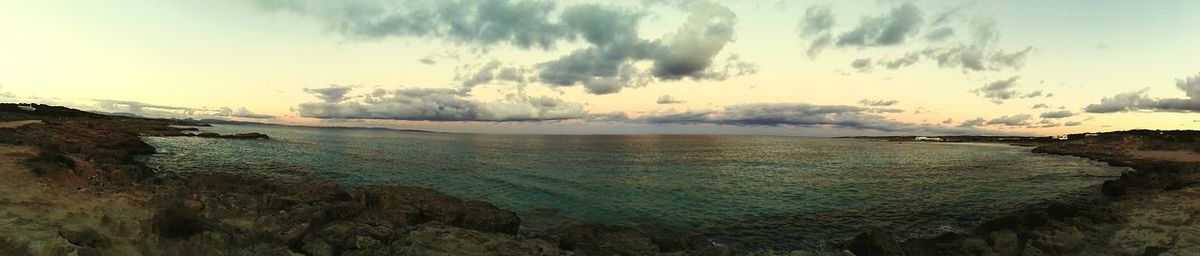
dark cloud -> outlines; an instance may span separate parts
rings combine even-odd
[[[542,82],[556,86],[583,85],[591,94],[606,94],[618,92],[623,88],[644,86],[650,79],[673,80],[688,78],[696,80],[723,80],[733,77],[757,73],[757,67],[733,55],[726,59],[724,65],[714,65],[713,60],[732,39],[737,16],[726,7],[710,2],[690,2],[682,7],[689,12],[688,21],[664,40],[644,40],[637,37],[637,21],[640,16],[613,9],[587,5],[568,8],[563,14],[563,20],[569,27],[580,31],[584,38],[592,45],[588,48],[576,50],[558,59],[540,64],[537,78]],[[652,61],[651,68],[644,72],[633,66],[637,61]],[[620,19],[627,22],[613,22]]]
[[[865,112],[872,113],[901,113],[905,112],[905,110],[896,108],[869,108],[865,110]]]
[[[1200,73],[1183,79],[1176,80],[1176,88],[1184,92],[1187,98],[1152,98],[1147,95],[1148,89],[1143,89],[1138,91],[1119,94],[1101,99],[1100,103],[1088,105],[1085,109],[1086,112],[1093,113],[1107,113],[1137,111],[1170,112],[1200,112]]]
[[[814,5],[807,8],[803,17],[799,25],[800,29],[799,29],[801,36],[809,36],[816,35],[827,32],[832,28],[835,23],[835,18],[829,5]]]
[[[393,90],[377,89],[361,96],[362,100],[354,101],[301,103],[298,109],[300,116],[324,119],[375,119],[425,121],[473,121],[492,122],[537,121],[575,119],[587,117],[581,105],[565,102],[559,99],[547,97],[512,96],[503,101],[491,102],[483,102],[470,99],[466,93],[459,90],[435,88],[405,88]]]
[[[1069,127],[1073,126],[1077,126],[1082,125],[1082,122],[1075,121],[1072,121],[1064,123],[1064,125]]]
[[[881,16],[864,18],[856,29],[840,34],[835,45],[842,46],[855,46],[859,47],[878,46],[889,46],[902,44],[909,38],[918,35],[923,22],[922,11],[911,2],[907,2]]]
[[[954,29],[946,27],[942,27],[929,32],[924,35],[925,39],[931,42],[941,42],[954,37],[955,31]]]
[[[1040,103],[1039,104],[1035,104],[1035,105],[1030,108],[1032,109],[1049,108],[1050,108],[1050,106],[1046,104]]]
[[[1032,118],[1032,116],[1028,114],[1016,114],[1018,115],[1003,116],[995,118],[988,120],[986,124],[989,125],[1017,126],[1024,126],[1029,125],[1028,120]]]
[[[975,118],[977,119],[973,119],[967,120],[961,123],[958,127],[977,127],[986,124],[987,120],[986,120],[982,118]]]
[[[649,113],[629,121],[652,124],[707,124],[749,126],[778,126],[823,127],[872,130],[891,132],[914,132],[949,134],[969,134],[986,133],[986,131],[968,128],[912,124],[889,120],[881,116],[869,113],[869,108],[840,105],[817,105],[802,103],[758,103],[729,106],[720,111],[712,110],[673,111]]]
[[[378,39],[393,37],[410,37],[439,39],[461,44],[483,47],[505,44],[525,49],[535,48],[552,49],[560,42],[585,41],[589,47],[575,50],[559,58],[536,65],[535,74],[518,74],[509,77],[536,77],[538,81],[553,86],[567,86],[582,85],[589,93],[598,94],[616,93],[623,88],[643,86],[651,79],[668,80],[692,79],[697,80],[723,80],[756,72],[756,66],[731,55],[724,63],[714,63],[717,56],[733,39],[737,16],[725,6],[707,1],[685,1],[673,5],[688,13],[687,22],[664,38],[649,40],[639,38],[638,25],[645,13],[639,10],[589,4],[574,5],[559,9],[553,1],[523,0],[441,1],[395,0],[365,1],[303,1],[258,0],[256,4],[266,10],[289,12],[314,17],[334,31],[351,38]],[[459,76],[466,90],[478,85],[493,81],[502,73],[525,72],[523,68],[505,68],[489,64]],[[633,64],[640,61],[652,62],[648,70],[641,70]],[[433,64],[433,59],[422,59],[422,63]]]
[[[418,62],[419,62],[426,65],[435,65],[437,61],[430,57],[425,57],[418,60]]]
[[[1068,110],[1061,110],[1059,111],[1055,111],[1045,112],[1041,114],[1040,115],[1041,118],[1056,119],[1064,118],[1073,116],[1076,114]]]
[[[497,0],[471,1],[426,1],[408,0],[380,1],[256,0],[256,5],[264,10],[290,12],[315,18],[329,29],[349,38],[366,39],[380,39],[390,37],[418,37],[442,39],[461,44],[488,46],[504,43],[523,48],[553,48],[557,41],[573,36],[565,27],[550,20],[550,15],[556,8],[554,1],[519,1]]]
[[[1008,52],[1001,50],[990,51],[986,48],[977,46],[959,45],[950,47],[929,47],[922,51],[922,54],[929,58],[937,61],[939,67],[946,68],[960,68],[966,71],[997,71],[1007,69],[1019,70],[1023,68],[1025,59],[1033,50],[1031,46],[1020,51],[1014,52]]]
[[[802,38],[810,38],[809,48],[806,52],[809,58],[815,58],[819,53],[832,44],[833,40],[830,30],[835,23],[835,18],[829,5],[815,5],[807,8],[804,17],[802,18],[798,29]]]
[[[1008,79],[994,81],[984,85],[985,86],[970,91],[985,98],[991,99],[995,104],[1000,104],[1007,100],[1011,99],[1017,96],[1019,92],[1013,89],[1017,86],[1017,80],[1021,77],[1015,76]]]
[[[498,81],[513,82],[519,84],[525,84],[530,78],[526,77],[528,72],[521,68],[504,66],[498,61],[494,60],[481,65],[467,65],[459,69],[459,73],[454,78],[462,83],[460,83],[462,90],[469,92],[476,86],[488,84]]]
[[[346,99],[346,94],[353,88],[349,86],[331,85],[327,86],[329,87],[317,88],[304,88],[303,91],[312,94],[325,102],[330,103],[336,103],[342,101]]]
[[[891,106],[895,105],[899,103],[899,101],[895,100],[878,100],[864,99],[859,102],[859,104],[866,106]]]
[[[678,100],[673,97],[669,95],[662,95],[657,99],[656,103],[659,104],[673,104],[684,103],[684,101]]]
[[[687,77],[698,79],[704,77],[704,73],[711,63],[713,58],[723,49],[725,45],[733,40],[736,15],[726,7],[715,3],[699,1],[690,3],[686,8],[690,13],[685,24],[674,32],[674,34],[665,40],[663,48],[655,54],[653,66],[651,72],[655,77],[668,80],[676,80]]]

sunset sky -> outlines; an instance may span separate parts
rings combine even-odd
[[[687,1],[549,1],[527,0],[433,1],[406,0],[336,1],[237,0],[185,1],[114,0],[104,1],[41,0],[0,2],[0,101],[56,104],[97,111],[159,117],[223,118],[273,123],[408,128],[458,132],[583,134],[600,133],[712,133],[828,136],[870,134],[1048,134],[1140,128],[1163,129],[1200,129],[1200,32],[1199,1]]]

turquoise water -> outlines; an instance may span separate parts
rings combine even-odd
[[[461,198],[485,200],[521,214],[529,230],[548,228],[563,219],[596,221],[700,232],[720,243],[784,249],[819,247],[826,241],[847,238],[866,225],[886,227],[906,236],[927,236],[972,226],[983,220],[1041,202],[1091,195],[1094,186],[1127,170],[1079,158],[1034,154],[1027,148],[990,144],[903,143],[849,139],[762,136],[665,135],[612,135],[576,136],[447,134],[355,129],[334,129],[244,125],[218,125],[204,130],[223,133],[260,132],[271,135],[273,140],[258,141],[171,137],[151,137],[146,140],[162,152],[147,158],[147,163],[165,172],[233,171],[269,176],[283,180],[329,178],[346,185],[386,184],[430,187]]]

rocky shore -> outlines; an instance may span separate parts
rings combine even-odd
[[[0,138],[0,174],[5,176],[0,187],[0,255],[848,255],[1126,255],[1195,255],[1200,253],[1200,231],[1194,221],[1200,214],[1200,176],[1185,152],[1195,152],[1200,142],[1183,134],[1119,133],[1043,145],[1034,152],[1082,156],[1138,169],[1102,186],[1109,199],[1067,205],[1054,203],[991,221],[967,234],[946,234],[935,238],[898,241],[882,230],[870,229],[830,252],[778,252],[745,250],[718,245],[696,235],[642,231],[635,228],[600,224],[579,224],[530,236],[517,236],[522,220],[514,213],[480,201],[461,200],[430,189],[398,186],[343,187],[326,181],[283,182],[248,176],[212,173],[161,174],[134,160],[134,155],[155,153],[139,136],[192,136],[210,138],[269,139],[266,135],[204,135],[182,125],[199,125],[194,122],[110,116],[51,106],[37,106],[37,112],[24,111],[9,103],[0,106]]]
[[[844,243],[844,248],[858,255],[1200,255],[1200,225],[1196,222],[1200,215],[1200,132],[1136,130],[1098,134],[1094,136],[1075,135],[1071,140],[1040,143],[1032,152],[1076,156],[1105,162],[1111,165],[1129,167],[1137,171],[1124,173],[1120,178],[1107,181],[1099,188],[1107,198],[1098,200],[1069,203],[1050,203],[989,221],[965,234],[949,233],[933,238],[896,241],[892,235],[878,230],[869,230]]]

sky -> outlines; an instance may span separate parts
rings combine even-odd
[[[1200,33],[1194,32],[1200,1],[691,1],[666,0],[590,1],[493,0],[465,1],[381,0],[322,1],[252,0],[177,1],[116,0],[90,1],[0,1],[0,74],[0,101],[54,104],[101,112],[180,118],[214,118],[301,125],[393,127],[455,132],[572,134],[639,134],[643,133],[752,134],[819,136],[912,134],[1054,134],[1132,129],[1196,129],[1200,124]]]

